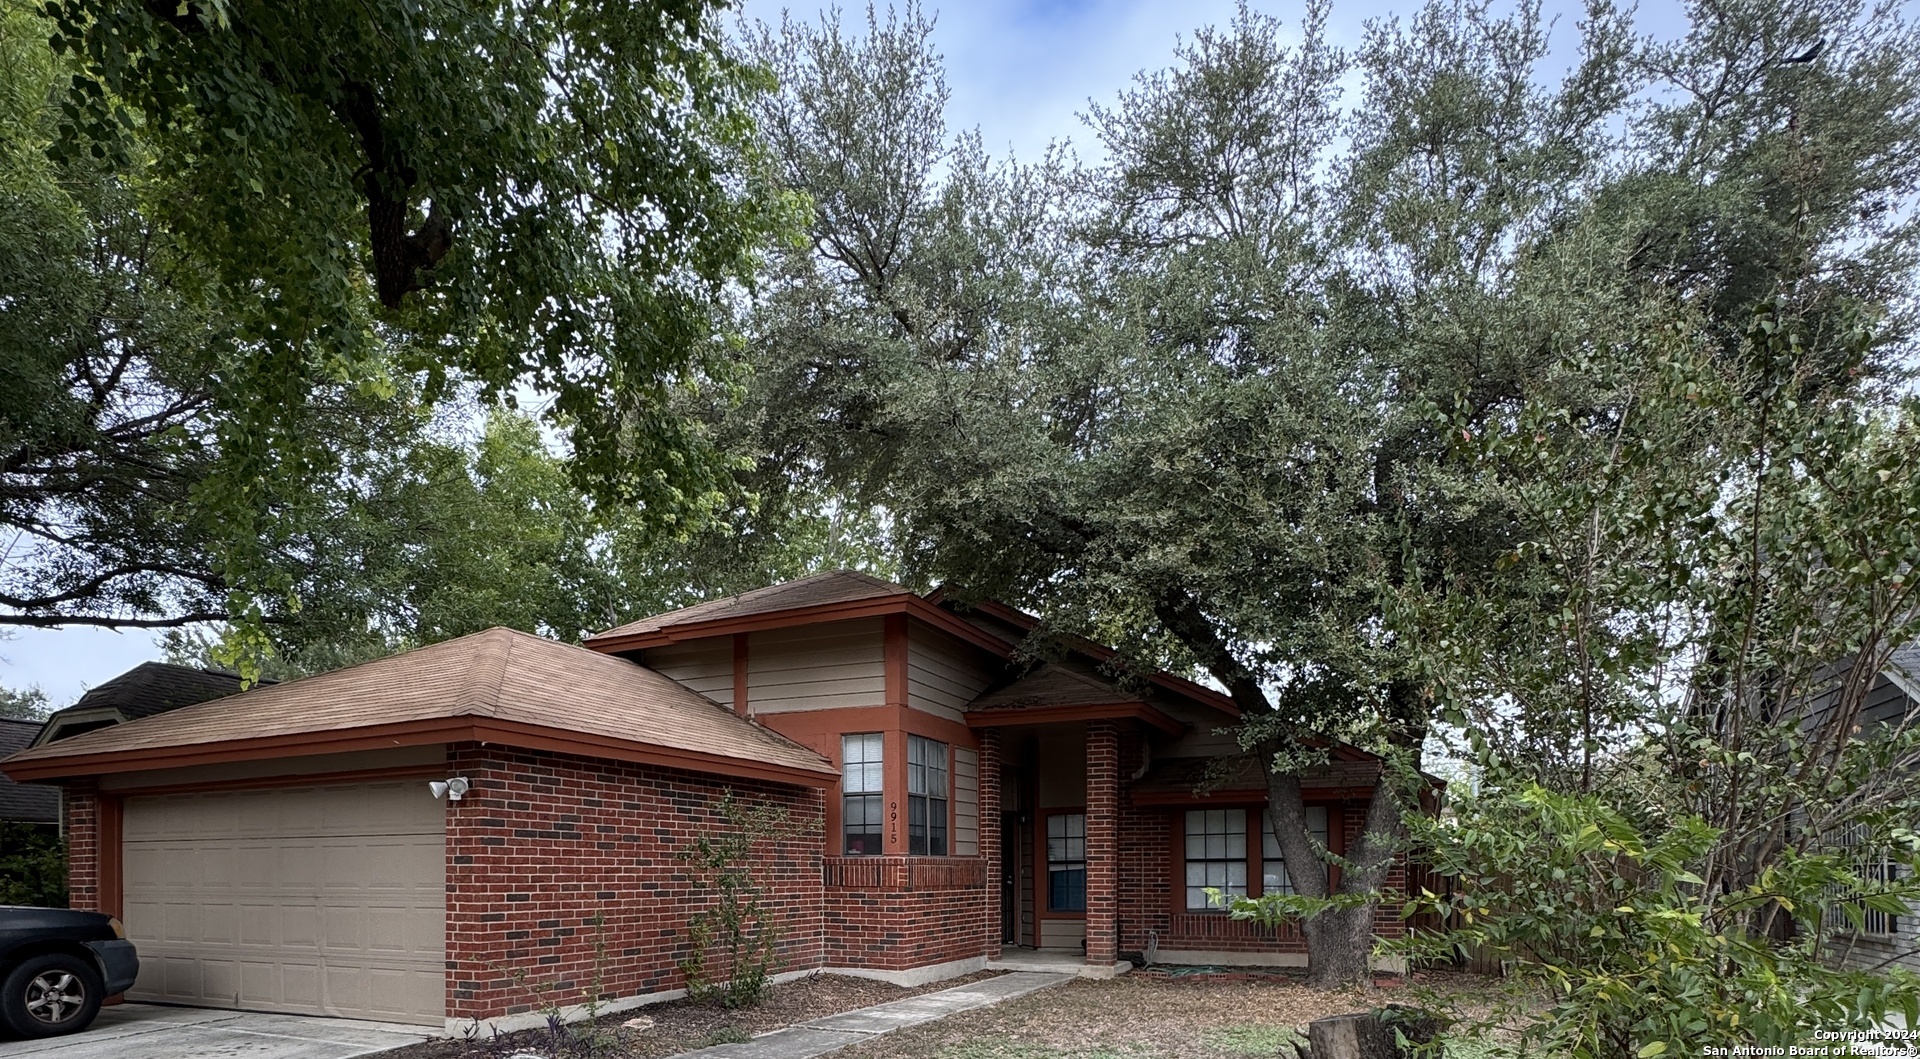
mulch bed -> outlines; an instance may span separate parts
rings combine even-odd
[[[998,976],[1003,972],[985,971],[912,988],[847,976],[818,973],[769,988],[766,998],[755,1007],[729,1011],[717,1004],[680,1000],[631,1009],[599,1018],[591,1030],[585,1021],[568,1025],[559,1038],[548,1029],[527,1030],[480,1040],[441,1039],[382,1053],[378,1059],[498,1059],[524,1052],[550,1059],[566,1059],[590,1055],[604,1059],[660,1059],[707,1045],[738,1041],[809,1020]],[[651,1019],[652,1025],[645,1029],[627,1029],[621,1024],[637,1018]],[[588,1043],[597,1034],[596,1048]]]

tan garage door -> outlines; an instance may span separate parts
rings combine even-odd
[[[124,919],[141,957],[141,973],[131,999],[440,1025],[444,1011],[444,804],[430,797],[422,781],[129,797],[124,812]]]

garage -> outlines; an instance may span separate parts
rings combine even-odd
[[[14,780],[62,784],[72,906],[118,914],[138,949],[142,970],[128,998],[171,1004],[407,1023],[454,1034],[544,1025],[544,1003],[573,1004],[591,982],[607,997],[654,998],[680,988],[688,888],[680,858],[688,836],[728,825],[722,808],[735,795],[773,806],[801,826],[766,855],[779,870],[775,900],[804,914],[820,905],[824,792],[838,777],[832,762],[656,672],[619,657],[495,628],[356,666],[254,689],[32,747],[0,763]],[[780,952],[797,967],[819,964],[817,933],[796,930]]]
[[[393,782],[141,795],[125,799],[123,824],[124,919],[142,957],[142,971],[129,999],[441,1025],[445,1016],[445,804],[429,797],[422,782]]]

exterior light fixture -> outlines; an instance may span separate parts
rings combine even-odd
[[[429,787],[432,795],[437,799],[443,796],[447,797],[449,801],[459,802],[470,789],[471,785],[466,778],[455,777],[444,781],[429,781]]]

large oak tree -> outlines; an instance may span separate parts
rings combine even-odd
[[[1273,20],[1249,13],[1180,47],[1179,59],[1086,116],[1103,157],[1085,166],[1056,155],[1030,167],[987,160],[975,136],[947,134],[940,66],[919,13],[870,19],[865,35],[789,23],[759,32],[755,52],[783,81],[760,118],[783,179],[815,201],[810,243],[774,262],[751,324],[758,371],[749,403],[769,450],[886,512],[909,569],[964,597],[1000,597],[1043,613],[1047,628],[1122,644],[1127,663],[1196,671],[1228,689],[1249,717],[1240,737],[1268,763],[1277,841],[1292,864],[1332,859],[1307,836],[1298,777],[1308,736],[1345,738],[1413,766],[1435,720],[1432,676],[1396,602],[1462,579],[1494,579],[1529,530],[1507,494],[1480,488],[1455,446],[1544,399],[1603,433],[1625,395],[1575,368],[1584,354],[1650,349],[1678,324],[1725,356],[1737,356],[1755,303],[1791,283],[1811,362],[1878,369],[1904,351],[1909,331],[1895,296],[1912,277],[1914,233],[1904,218],[1920,168],[1920,93],[1910,31],[1895,15],[1849,3],[1700,6],[1684,40],[1639,41],[1624,13],[1596,1],[1574,31],[1573,63],[1556,70],[1537,6],[1499,17],[1480,4],[1438,3],[1372,26],[1351,55],[1327,42],[1325,6],[1313,6],[1291,45]],[[1398,845],[1407,790],[1382,782],[1333,895],[1312,871],[1293,876],[1322,909],[1303,923],[1317,983],[1364,979],[1374,898]],[[1842,346],[1863,313],[1883,323],[1863,362]],[[1590,753],[1604,718],[1573,718],[1562,733]]]

